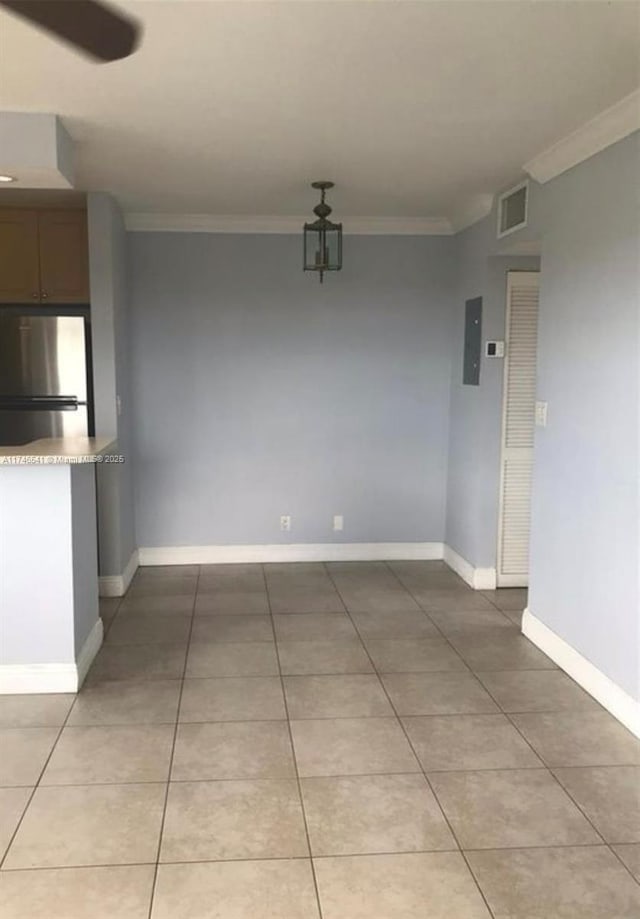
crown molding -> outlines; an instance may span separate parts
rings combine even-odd
[[[203,233],[238,234],[258,233],[263,234],[286,234],[299,233],[306,218],[299,217],[201,214],[166,213],[126,213],[125,218],[125,229],[136,232],[179,232],[188,233],[199,232]]]
[[[349,217],[343,219],[343,232],[347,235],[452,235],[453,229],[449,219],[438,217]]]
[[[494,198],[494,194],[480,194],[475,196],[462,207],[454,212],[451,219],[451,224],[454,232],[457,233],[467,228],[483,219],[489,215],[493,206]]]
[[[124,216],[127,230],[137,232],[165,232],[237,234],[299,234],[309,216],[275,216],[148,213],[129,213]],[[342,219],[344,235],[451,235],[453,231],[450,222],[445,218],[383,217],[348,217]]]
[[[634,132],[640,128],[640,88],[598,115],[573,132],[527,162],[523,168],[534,179],[540,183],[545,183]]]

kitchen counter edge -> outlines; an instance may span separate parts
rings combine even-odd
[[[104,437],[82,438],[43,438],[23,445],[0,447],[0,466],[13,465],[48,465],[90,463],[99,463],[103,461],[105,454],[113,454],[117,447],[117,442],[114,438]]]

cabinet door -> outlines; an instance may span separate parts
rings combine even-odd
[[[38,243],[38,225],[36,212],[28,209],[4,209],[0,210],[0,303],[30,303],[37,302],[40,296]]]
[[[80,210],[38,211],[40,263],[40,291],[43,304],[89,303],[88,243],[86,213]]]

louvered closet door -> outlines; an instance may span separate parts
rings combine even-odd
[[[501,464],[501,495],[497,581],[499,586],[526,586],[528,582],[529,541],[535,414],[536,384],[537,330],[539,291],[539,276],[537,272],[509,272],[507,279],[507,300],[503,424]]]

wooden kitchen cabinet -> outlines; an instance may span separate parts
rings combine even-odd
[[[51,210],[38,212],[40,273],[40,289],[42,301],[55,304],[89,303],[88,243],[86,213],[81,210]]]
[[[16,208],[14,209],[0,209],[0,302],[21,304],[39,302],[40,296],[38,227],[37,211]]]
[[[90,302],[89,283],[88,246],[86,212],[82,210],[37,210],[16,208],[12,209],[0,209],[0,303],[8,304],[37,303],[44,305],[79,304]]]

